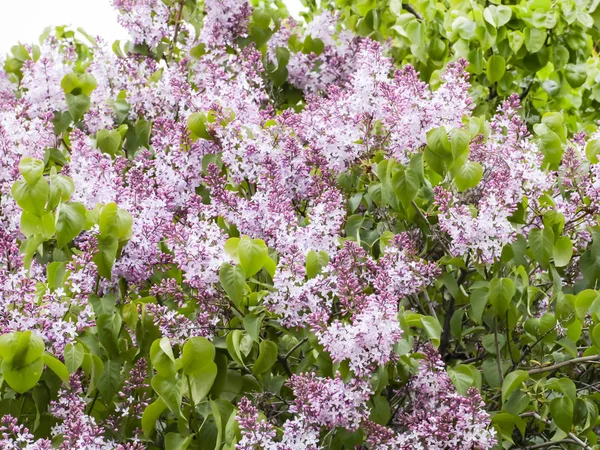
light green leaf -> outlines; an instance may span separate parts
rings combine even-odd
[[[278,349],[276,343],[272,341],[267,340],[263,340],[260,344],[259,349],[259,355],[252,367],[252,372],[258,375],[267,372],[274,365],[277,360],[278,353]]]
[[[508,397],[512,392],[520,387],[525,381],[529,379],[529,372],[522,370],[516,370],[516,371],[509,373],[504,379],[502,386],[502,402],[504,403]]]
[[[121,141],[121,135],[118,130],[108,130],[104,129],[100,130],[96,133],[96,145],[102,152],[114,157],[120,149]]]
[[[1,370],[3,378],[13,390],[20,394],[27,392],[35,386],[41,377],[44,367],[43,358],[39,357],[29,364],[18,368],[6,360],[2,360]]]
[[[544,230],[536,229],[531,230],[529,236],[529,245],[537,262],[544,268],[549,267],[550,257],[552,256],[554,244],[554,234],[551,228],[544,228]]]
[[[472,161],[468,161],[453,171],[453,177],[457,188],[461,192],[474,187],[480,182],[483,174],[483,168],[479,163]]]
[[[28,184],[32,185],[36,184],[43,174],[44,169],[44,165],[43,161],[29,157],[26,157],[21,160],[18,167],[21,174]]]
[[[553,257],[555,266],[559,267],[563,267],[569,264],[573,254],[573,245],[571,239],[567,236],[561,236],[557,238],[553,248]]]
[[[257,239],[251,239],[244,237],[240,239],[237,248],[237,253],[246,278],[248,278],[252,276],[262,269],[268,258],[268,249],[264,241]]]
[[[312,250],[307,253],[305,266],[306,268],[306,274],[308,279],[314,278],[316,276],[321,272],[322,268],[327,266],[329,262],[329,255],[324,251],[316,252]]]
[[[84,357],[84,349],[81,343],[70,343],[65,346],[64,353],[65,364],[67,368],[69,373],[75,373],[80,366],[82,365]]]
[[[431,316],[422,316],[421,321],[422,325],[427,335],[437,349],[438,345],[439,347],[442,328],[438,320]]]
[[[54,372],[65,384],[69,385],[69,372],[64,364],[59,360],[53,356],[49,353],[45,352],[42,357],[44,364]]]
[[[245,273],[240,265],[233,266],[228,263],[223,263],[220,269],[219,274],[220,282],[225,291],[234,304],[238,309],[242,309],[242,304],[245,282]]]
[[[143,413],[141,421],[142,423],[142,429],[145,436],[149,438],[152,434],[156,427],[156,423],[162,413],[167,407],[166,403],[162,399],[158,398],[158,399],[146,407]]]
[[[84,229],[86,221],[86,215],[87,211],[83,203],[71,202],[59,204],[58,211],[58,215],[56,225],[57,247],[61,248],[73,240]]]
[[[494,54],[487,60],[486,73],[490,83],[494,83],[498,81],[503,77],[506,70],[506,61],[502,56]]]

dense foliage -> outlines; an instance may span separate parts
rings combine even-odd
[[[18,44],[4,61],[0,77],[0,449],[197,449],[208,450],[423,449],[598,448],[600,335],[600,134],[593,130],[597,107],[595,3],[533,0],[519,4],[354,2],[333,12],[313,6],[306,26],[293,21],[279,3],[250,5],[243,0],[113,0],[121,23],[130,31],[132,42],[114,44],[60,27],[47,31],[38,45]]]

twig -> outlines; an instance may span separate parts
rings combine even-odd
[[[582,447],[587,450],[592,450],[592,447],[588,446],[586,443],[581,440],[574,434],[570,432],[569,431],[568,435],[574,442]],[[547,420],[541,417],[538,413],[531,411],[532,412],[527,412],[520,414],[520,417],[533,417],[547,424],[551,423]]]
[[[420,15],[410,4],[406,3],[407,4],[402,4],[402,8],[404,9],[415,16],[418,20],[422,20],[422,18]]]
[[[424,290],[423,291],[423,295],[427,303],[431,314],[436,320],[438,319],[433,303],[428,294],[426,289]]]
[[[567,444],[576,444],[577,442],[571,439],[565,439],[558,441],[554,442],[550,441],[525,447],[522,447],[523,450],[532,450],[547,447],[554,445]]]
[[[569,365],[574,364],[589,362],[600,361],[600,355],[593,355],[591,356],[581,357],[572,359],[548,366],[541,367],[537,368],[529,369],[528,372],[530,375],[535,374],[553,371]]]
[[[304,338],[299,342],[283,356],[283,359],[286,360],[293,354],[293,352],[306,342],[308,341],[308,338]]]
[[[499,345],[497,327],[498,329],[498,321],[496,317],[494,319],[494,337],[496,356],[497,367],[501,384],[502,384],[504,380],[501,362],[501,358]]]
[[[184,4],[184,0],[181,0],[179,5],[179,9],[177,14],[174,33],[174,36],[170,46],[170,50],[171,52],[176,44],[176,43],[180,27],[180,26],[182,15]]]

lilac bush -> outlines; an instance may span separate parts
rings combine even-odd
[[[456,58],[426,83],[413,66],[394,63],[391,45],[352,33],[334,13],[324,12],[305,24],[292,20],[280,3],[251,4],[243,0],[113,0],[121,24],[130,31],[131,42],[112,44],[59,26],[43,36],[39,45],[18,44],[4,60],[0,78],[0,394],[2,449],[225,449],[262,450],[371,449],[375,450],[541,448],[556,443],[568,448],[597,446],[598,401],[596,364],[600,350],[598,184],[600,172],[598,134],[569,136],[561,113],[547,113],[530,129],[521,114],[519,96],[511,95],[491,118],[475,114],[467,60]]]

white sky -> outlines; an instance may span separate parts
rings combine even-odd
[[[19,42],[26,43],[38,43],[38,38],[47,26],[62,25],[69,25],[75,28],[81,27],[93,36],[99,35],[112,44],[114,40],[127,38],[127,32],[116,22],[117,12],[111,7],[111,0],[0,0],[0,54],[4,54],[10,51],[11,46]],[[291,14],[297,17],[303,6],[300,0],[284,0]]]

